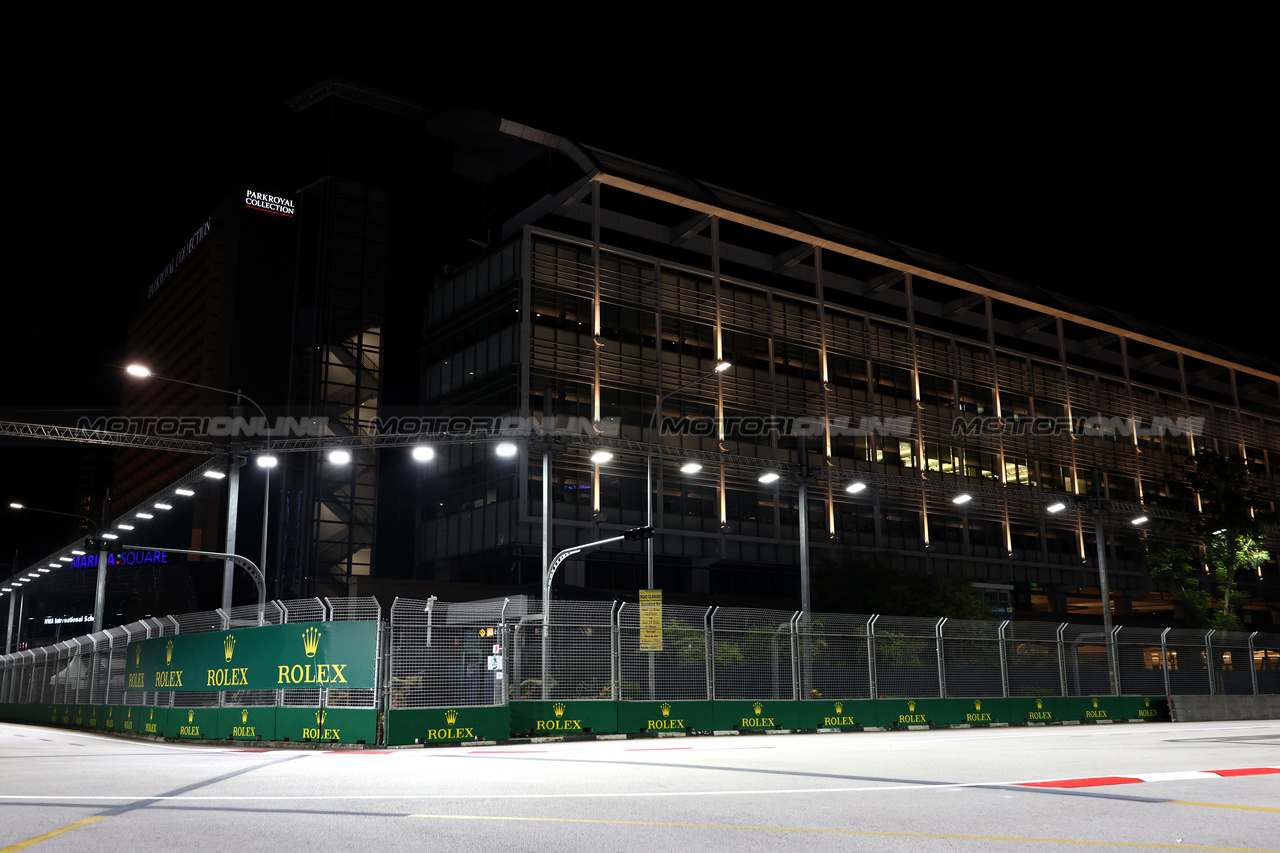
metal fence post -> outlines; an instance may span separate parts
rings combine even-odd
[[[1259,632],[1255,631],[1249,635],[1247,644],[1248,648],[1248,662],[1251,678],[1253,695],[1258,695],[1257,667],[1255,662],[1254,643],[1254,639]]]
[[[1170,663],[1167,645],[1167,636],[1171,628],[1165,628],[1161,635],[1161,646],[1162,664],[1165,693],[1166,697],[1171,694]]]
[[[1204,639],[1205,647],[1205,657],[1206,669],[1209,685],[1209,695],[1215,695],[1215,670],[1213,658],[1212,643],[1211,638],[1216,629],[1211,629],[1206,634]]]
[[[705,634],[708,699],[714,700],[716,696],[715,681],[715,665],[714,614],[718,607],[712,606],[707,609],[705,617]]]
[[[1002,695],[1005,698],[1009,698],[1010,694],[1007,653],[1005,641],[1005,631],[1011,620],[1003,620],[998,629],[997,634],[999,650],[999,657],[1001,673]]]
[[[945,698],[947,694],[945,672],[944,646],[942,632],[942,627],[947,620],[947,617],[941,617],[935,626],[935,635],[939,689],[939,698]]]
[[[1058,660],[1059,664],[1060,695],[1064,697],[1068,695],[1066,663],[1065,656],[1065,631],[1067,627],[1067,623],[1061,623],[1057,631]]]
[[[867,639],[868,669],[869,685],[869,696],[873,699],[879,698],[878,691],[874,626],[880,615],[875,613],[866,625]]]

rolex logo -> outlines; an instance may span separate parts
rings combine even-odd
[[[172,640],[169,640],[166,645],[166,665],[171,664],[172,660],[174,644]]]
[[[141,645],[137,645],[135,649],[135,666],[140,666]]]
[[[914,700],[909,700],[908,705],[909,712],[914,712],[915,708],[915,704]]]
[[[661,712],[663,717],[669,717],[670,713],[670,707],[669,703],[664,703],[660,706],[661,708]]]
[[[223,641],[225,661],[229,663],[232,659],[235,645],[235,638],[233,634],[228,634]]]
[[[759,715],[762,711],[762,703],[758,702],[754,702],[752,706],[755,714]]]
[[[113,707],[115,706],[109,706],[108,711],[108,717],[112,717],[113,715]]]
[[[154,721],[154,709],[153,707],[150,711],[149,719]]]
[[[247,723],[248,713],[247,709],[242,709],[241,713],[241,717],[242,723]]]
[[[562,717],[564,713],[565,707],[564,703],[558,702],[553,705],[553,712],[556,717]]]
[[[314,657],[318,649],[319,641],[323,633],[313,626],[306,629],[302,635],[305,653],[308,658]]]
[[[131,706],[128,710],[127,717],[131,718],[131,712],[132,710]]]
[[[445,712],[446,723],[451,726],[456,723],[458,716],[458,711],[451,709]]]
[[[194,711],[189,709],[188,714],[188,723],[192,723],[193,721],[194,715]]]
[[[833,704],[837,714],[842,714],[843,706],[841,702],[837,702]]]
[[[1144,699],[1144,703],[1145,707],[1149,707],[1150,705],[1150,700],[1151,699],[1148,698]]]
[[[1098,702],[1097,698],[1093,698],[1092,701],[1092,706],[1095,708],[1099,707],[1098,706]]]
[[[316,718],[317,726],[322,726],[326,718],[326,714],[325,709],[321,708],[317,710],[315,716]]]
[[[1038,699],[1036,701],[1036,708],[1038,709],[1042,709],[1043,705],[1043,704],[1042,700]]]
[[[981,710],[981,701],[979,700],[975,700],[974,704],[976,712]]]

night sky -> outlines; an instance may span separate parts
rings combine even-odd
[[[125,66],[106,56],[20,86],[9,107],[21,118],[17,249],[30,258],[4,286],[12,369],[0,419],[43,421],[50,408],[109,404],[119,399],[124,322],[130,305],[238,176],[268,182],[288,164],[286,99],[333,75],[437,108],[475,108],[1018,279],[1278,359],[1275,325],[1274,273],[1255,262],[1266,239],[1253,198],[1269,199],[1264,112],[1248,106],[1261,87],[1240,67],[1186,56],[1175,47],[1128,49],[1113,65],[1097,57],[1120,55],[1119,44],[1091,44],[1094,52],[1002,45],[955,45],[929,63],[925,49],[868,53],[820,43],[751,52],[693,38],[669,61],[639,61],[601,45],[532,56],[488,47],[469,61],[425,49],[391,66],[339,61],[255,62],[255,45]],[[0,438],[4,505],[15,496],[55,509],[68,499],[76,448],[60,443],[37,447]],[[49,534],[30,517],[26,528],[0,518],[0,564],[37,558],[31,537]]]

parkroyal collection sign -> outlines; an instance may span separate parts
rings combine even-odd
[[[298,623],[148,639],[129,644],[126,673],[126,690],[160,691],[261,690],[292,688],[375,688],[377,623],[372,621]]]

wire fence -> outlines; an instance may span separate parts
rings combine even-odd
[[[378,622],[376,687],[181,692],[127,690],[125,677],[129,644],[147,639],[260,625],[257,606],[152,618],[0,657],[0,703],[180,707],[330,707],[395,709],[501,705],[521,700],[636,701],[1067,696],[1189,694],[1242,695],[1280,693],[1280,634],[1118,626],[1108,636],[1100,626],[1065,623],[978,621],[664,605],[656,634],[635,603],[551,601],[544,614],[541,600],[519,597],[462,603],[396,598],[386,623],[376,599],[309,599],[268,602],[261,615],[261,625],[322,621]]]

